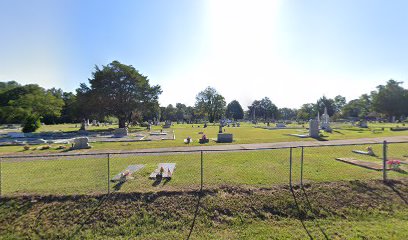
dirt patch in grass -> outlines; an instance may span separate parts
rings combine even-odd
[[[237,232],[247,229],[245,233],[250,234],[253,224],[266,225],[261,231],[276,231],[275,227],[284,224],[297,224],[318,221],[332,221],[336,222],[393,217],[407,221],[408,199],[408,179],[403,179],[386,185],[379,181],[357,181],[311,184],[307,184],[303,189],[295,185],[293,192],[283,185],[270,188],[253,188],[225,185],[217,188],[207,189],[202,192],[189,190],[181,191],[146,193],[116,193],[108,195],[84,196],[26,196],[2,198],[0,204],[0,238],[51,238],[55,239],[80,238],[120,238],[126,236],[132,238],[147,238],[154,239],[166,236],[172,239],[186,238],[192,229],[192,237],[205,238],[233,236]],[[301,233],[306,234],[306,230]]]

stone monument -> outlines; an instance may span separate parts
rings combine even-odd
[[[231,133],[218,133],[217,140],[218,143],[229,143],[233,142],[233,134]]]
[[[231,143],[233,140],[233,135],[234,134],[228,133],[223,132],[223,129],[221,124],[219,127],[219,132],[217,136],[217,142],[220,143]],[[225,129],[224,130],[225,132]]]
[[[126,128],[118,128],[114,130],[114,137],[121,137],[128,136],[128,129]]]
[[[72,148],[73,149],[88,149],[92,147],[89,145],[89,141],[88,137],[77,137],[79,138],[74,138],[74,142]]]
[[[368,125],[366,120],[361,120],[359,123],[359,127],[362,128],[368,128]]]
[[[86,132],[87,128],[86,130],[87,124],[87,123],[85,119],[81,122],[81,126],[79,130],[81,132]]]
[[[309,136],[313,138],[318,138],[319,136],[319,122],[317,120],[313,119],[309,121]]]
[[[276,126],[276,128],[286,128],[286,125],[283,123],[277,123]]]
[[[324,113],[322,115],[321,120],[321,124],[320,122],[321,129],[325,130],[327,132],[331,132],[332,130],[330,126],[330,118],[327,112],[327,108],[325,106]]]
[[[165,121],[165,126],[164,124],[163,128],[170,128],[172,124],[171,121]]]

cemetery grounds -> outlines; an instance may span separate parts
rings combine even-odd
[[[43,153],[43,156],[32,156],[26,152],[21,152],[15,158],[3,156],[1,163],[1,179],[0,238],[62,238],[95,239],[118,238],[158,239],[165,237],[172,239],[280,239],[284,238],[299,239],[406,239],[408,224],[408,194],[407,165],[401,164],[399,171],[386,170],[388,184],[383,184],[383,171],[377,171],[337,161],[338,157],[354,158],[382,165],[384,145],[380,143],[352,145],[223,151],[159,152],[149,153],[148,149],[141,153],[88,153],[84,151],[66,152],[64,156],[51,156],[44,150],[34,150],[28,152]],[[267,142],[276,137],[277,141],[305,141],[288,135],[285,131],[293,133],[293,129],[273,130],[244,126],[240,128],[227,128],[226,132],[233,132],[236,143]],[[364,129],[356,129],[346,126],[336,135],[327,134],[330,139],[389,136],[402,133],[383,130],[379,133]],[[162,162],[176,163],[176,169],[171,180],[153,181],[147,177]],[[387,159],[408,160],[408,142],[387,144]],[[144,168],[133,174],[132,178],[123,183],[114,183],[109,180],[131,164],[143,164]],[[174,129],[177,137],[189,134],[194,140],[200,128],[175,125]],[[119,143],[93,143],[95,151],[103,146],[112,150],[143,145],[139,143],[123,146]],[[155,146],[166,147],[179,146],[180,138],[175,140],[159,142]],[[377,156],[357,155],[352,150],[366,150],[370,145]],[[210,127],[204,131],[211,139],[219,127]],[[145,148],[154,147],[145,141]]]

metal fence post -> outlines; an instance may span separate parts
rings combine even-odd
[[[292,147],[290,147],[290,157],[289,161],[290,165],[289,168],[290,166],[289,172],[290,170],[289,175],[289,182],[291,190],[292,188]]]
[[[300,180],[300,186],[303,187],[303,168],[304,152],[304,148],[302,145],[301,150],[301,171],[300,175],[301,173]]]
[[[107,157],[108,171],[108,175],[107,179],[108,183],[108,194],[110,194],[110,155],[108,152]]]
[[[384,141],[383,144],[383,181],[386,182],[387,180],[387,175],[386,168],[387,162],[386,164],[387,160],[387,141]]]
[[[200,192],[204,191],[203,190],[203,151],[201,151],[201,185]]]

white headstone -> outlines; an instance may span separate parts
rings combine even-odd
[[[322,114],[321,121],[321,127],[322,129],[327,131],[331,131],[330,122],[330,118],[327,112],[327,108],[325,106],[324,113]]]

